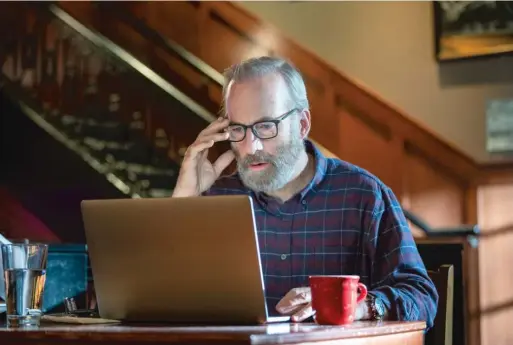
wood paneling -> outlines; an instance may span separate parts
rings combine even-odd
[[[372,172],[389,185],[396,183],[391,169],[382,169],[382,167],[388,165],[390,161],[392,146],[390,139],[376,134],[376,132],[373,128],[368,126],[366,122],[359,117],[344,111],[340,111],[337,123],[332,123],[331,126],[337,128],[339,135],[334,138],[338,140],[341,148],[341,157],[348,161]],[[396,184],[394,190],[401,187]]]
[[[200,24],[195,18],[197,10],[192,6],[186,2],[179,1],[173,7],[167,6],[167,2],[158,2],[154,4],[145,4],[148,8],[147,17],[145,18],[147,23],[152,25],[160,33],[176,41],[179,38],[188,37],[184,46],[184,48],[190,51],[198,51],[200,47],[199,41],[196,39],[199,35],[199,28]]]
[[[513,276],[511,267],[513,262],[513,207],[513,185],[508,186],[484,186],[479,189],[479,222],[482,226],[483,237],[480,243],[479,252],[480,280],[480,304],[478,312],[482,325],[481,344],[508,345],[513,343],[513,329],[510,324],[513,319]]]
[[[457,181],[434,167],[422,156],[410,152],[405,156],[404,171],[404,187],[403,198],[407,198],[409,202],[408,209],[416,214],[420,215],[433,226],[440,227],[446,227],[457,226],[465,223],[464,216],[465,190]]]
[[[248,37],[227,23],[223,17],[219,16],[217,12],[213,11],[209,13],[204,24],[201,39],[201,54],[204,60],[209,62],[209,65],[219,71],[223,71],[224,69],[232,64],[242,60],[257,56],[270,54],[270,51],[257,45]]]

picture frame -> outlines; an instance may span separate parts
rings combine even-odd
[[[513,99],[492,99],[487,102],[486,117],[486,149],[489,154],[504,153],[513,153]]]
[[[513,54],[513,1],[432,1],[433,5],[435,44],[435,56],[437,61],[441,62],[446,61],[487,57],[496,55]]]

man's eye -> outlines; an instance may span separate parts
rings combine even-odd
[[[234,127],[229,127],[228,130],[233,133],[238,133],[242,131],[242,127],[238,126],[232,126]]]
[[[272,123],[261,123],[259,124],[258,124],[257,128],[260,130],[269,130],[273,128],[274,126],[274,124]]]

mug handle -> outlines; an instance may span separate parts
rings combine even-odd
[[[358,284],[359,294],[356,301],[357,304],[364,300],[366,297],[368,293],[367,286],[362,283],[359,282]]]

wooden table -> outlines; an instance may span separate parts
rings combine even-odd
[[[258,345],[285,344],[297,344],[336,345],[422,345],[424,341],[425,322],[357,322],[347,326],[322,326],[310,323],[283,323],[258,326],[168,326],[130,325],[78,325],[44,324],[38,329],[29,330],[17,329],[9,329],[4,325],[0,325],[0,344],[39,344],[43,345],[66,344],[153,344],[233,344]]]

